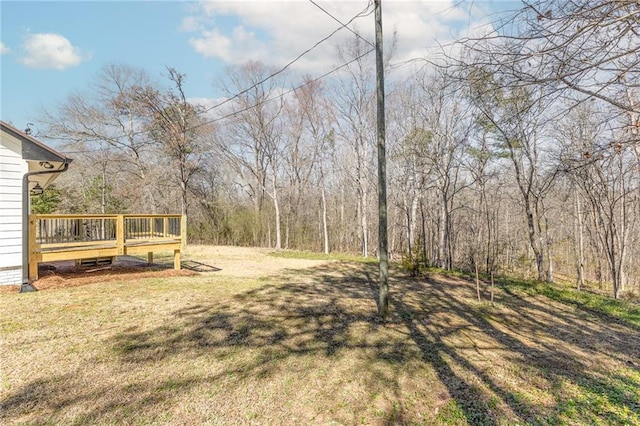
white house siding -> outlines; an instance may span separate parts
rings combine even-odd
[[[21,141],[5,133],[0,133],[0,259],[0,285],[21,284],[22,280],[22,188],[22,177],[28,170],[27,164],[22,158],[22,150]]]

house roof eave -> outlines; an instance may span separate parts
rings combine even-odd
[[[71,163],[73,160],[65,155],[46,145],[24,132],[17,129],[13,126],[5,122],[0,120],[0,128],[4,131],[23,142],[22,147],[22,158],[26,160],[46,162],[64,163]]]

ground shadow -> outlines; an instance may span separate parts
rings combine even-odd
[[[90,274],[98,276],[114,272],[125,273],[134,273],[138,272],[174,269],[174,262],[149,262],[141,258],[133,256],[116,256],[114,263],[88,264],[82,265],[78,264],[74,261],[62,261],[43,263],[39,265],[39,276],[44,277],[54,275],[70,278],[72,277],[89,275]],[[181,268],[200,273],[222,271],[216,266],[193,260],[181,260]]]
[[[638,395],[627,390],[637,388],[640,383],[629,377],[611,380],[606,369],[613,365],[638,369],[633,360],[640,356],[640,337],[633,326],[612,321],[602,321],[600,316],[592,315],[587,311],[576,311],[575,306],[556,303],[546,298],[522,297],[510,291],[502,291],[497,309],[488,304],[475,303],[474,287],[464,280],[433,277],[425,282],[405,277],[403,291],[394,293],[392,301],[410,332],[414,341],[421,347],[425,360],[432,363],[442,381],[450,384],[449,388],[471,424],[493,424],[495,417],[491,405],[501,404],[521,422],[532,424],[545,423],[558,424],[569,411],[572,421],[579,423],[601,423],[622,424],[630,422],[625,412],[639,413]],[[508,386],[497,377],[505,375],[499,369],[507,366],[519,370],[518,375],[537,380],[539,384],[528,389]],[[550,393],[553,403],[546,406],[527,396],[526,392],[539,392],[547,387],[558,387]],[[591,407],[603,395],[619,410],[599,412]],[[483,351],[486,356],[495,356],[498,351],[509,355],[481,361]],[[576,395],[563,394],[563,387],[575,389]],[[465,349],[464,339],[452,338],[456,333],[469,339]],[[609,361],[606,366],[597,364],[603,360]],[[475,389],[470,383],[481,383]],[[464,373],[453,373],[453,368]]]
[[[174,270],[174,263],[150,263],[138,257],[132,256],[116,256],[114,263],[90,264],[79,265],[74,261],[61,261],[44,263],[39,265],[39,279],[33,283],[38,290],[73,287],[96,283],[100,283],[118,280],[129,280],[147,278],[177,276],[188,276],[203,272],[215,271],[220,270],[213,266],[198,262],[189,260],[181,262],[182,270]]]
[[[574,307],[499,290],[495,305],[475,302],[475,289],[467,281],[434,275],[426,279],[413,278],[392,270],[390,316],[385,322],[376,316],[376,265],[331,263],[300,271],[291,271],[265,280],[262,286],[218,300],[204,300],[172,310],[163,324],[148,328],[132,327],[106,339],[103,344],[125,371],[152,371],[177,358],[205,359],[218,367],[203,377],[158,381],[152,386],[143,382],[118,389],[110,399],[95,390],[82,395],[87,401],[105,399],[82,417],[85,422],[107,415],[116,420],[127,419],[127,413],[165,401],[207,382],[222,382],[229,392],[242,393],[241,384],[264,385],[274,378],[297,372],[295,377],[318,374],[318,360],[335,364],[354,377],[368,393],[350,401],[351,410],[334,411],[322,403],[323,396],[329,401],[336,389],[318,389],[316,409],[328,420],[346,424],[370,423],[391,424],[447,422],[459,418],[461,423],[491,425],[501,423],[558,424],[570,418],[577,423],[631,424],[640,410],[635,390],[640,386],[637,364],[640,338],[636,330],[623,324],[606,322]],[[65,400],[63,390],[49,384],[41,386],[38,401],[55,401],[57,412],[79,403],[77,398]],[[35,381],[3,400],[0,410],[15,416],[25,410],[16,403],[34,389]],[[382,394],[389,403],[373,411]],[[353,414],[360,412],[376,418],[365,421]],[[605,412],[598,412],[598,398],[604,399]],[[242,353],[242,362],[234,361]]]

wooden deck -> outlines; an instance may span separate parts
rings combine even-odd
[[[153,252],[164,251],[174,251],[174,269],[180,269],[180,254],[185,245],[186,227],[185,217],[181,215],[29,215],[29,280],[38,279],[38,263],[67,260],[99,259],[131,254],[147,254],[149,262],[153,262]]]

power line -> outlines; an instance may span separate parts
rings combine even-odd
[[[353,19],[345,24],[344,24],[337,18],[332,14],[318,4],[313,0],[309,0],[310,2],[341,25],[342,27],[347,29],[356,36],[375,49],[375,45],[347,26],[349,24],[353,21]],[[373,4],[370,0],[365,11]]]
[[[433,64],[436,62],[424,57],[415,57],[395,63],[390,63],[389,66],[391,70],[397,69],[420,62],[427,64]],[[459,7],[468,0],[457,0],[450,6],[430,15],[434,17],[447,14],[455,9],[459,8]],[[434,52],[438,49],[441,53],[445,48],[455,46],[458,42],[454,40],[448,43],[440,44],[436,39],[436,46],[433,46],[430,50]],[[472,10],[475,4],[475,0],[471,0],[468,10],[468,18],[467,29],[471,28],[470,26]],[[489,23],[476,28],[482,28],[482,26],[490,26],[493,24]]]
[[[348,26],[350,24],[356,19],[370,15],[373,11],[367,11],[370,7],[371,3],[368,3],[367,7],[353,17],[345,24],[334,18],[341,26],[322,39],[317,42],[311,47],[300,54],[294,59],[285,65],[284,67],[268,76],[262,80],[245,89],[231,97],[209,108],[204,110],[204,113],[221,106],[235,99],[283,72],[300,59],[325,41],[327,40],[343,28],[345,28],[353,32]],[[314,4],[313,0],[309,0]],[[356,32],[355,34],[359,36]],[[372,44],[367,41],[367,43]]]
[[[345,67],[367,55],[375,50],[372,48],[364,53],[337,67],[336,67],[320,76],[308,81],[298,86],[276,96],[251,105],[240,110],[234,111],[224,116],[218,117],[207,122],[196,125],[191,128],[193,129],[225,119],[249,110],[256,107],[282,98],[293,92],[322,79]]]
[[[334,73],[373,52],[376,48],[373,48],[346,62],[317,77],[276,96],[251,105],[247,107],[232,112],[223,116],[192,126],[187,130],[191,130],[229,118],[265,104],[276,100],[281,99],[289,94],[309,85],[321,80],[326,77]],[[87,150],[65,151],[63,152],[69,154],[84,153],[92,153],[106,151],[113,149],[119,150],[115,147],[110,147],[103,150]],[[90,141],[101,140],[101,139],[88,140]],[[150,142],[150,140],[144,142]]]
[[[345,23],[343,23],[316,4],[311,0],[309,0],[342,25],[336,29],[300,54],[294,59],[289,62],[283,67],[245,89],[239,92],[219,103],[210,107],[196,112],[196,115],[203,115],[230,102],[287,70],[289,67],[316,48],[321,44],[329,39],[339,31],[345,28],[362,38],[362,37],[350,29],[348,25],[358,18],[369,16],[374,10],[369,10],[371,6],[370,0],[365,8]],[[320,77],[288,91],[281,96],[283,96],[309,84],[327,76],[367,54],[372,51],[369,51],[364,54],[324,74]],[[195,129],[233,115],[226,116],[217,118],[194,126],[186,129],[187,131]],[[151,132],[151,130],[140,130],[123,136],[131,137],[145,134]],[[91,142],[104,140],[102,138],[84,140],[84,142]],[[259,103],[238,112],[242,112],[262,104],[263,103]],[[92,152],[90,151],[69,151],[68,153]],[[151,139],[140,142],[141,143],[154,142]],[[267,102],[277,99],[278,97],[264,101]],[[370,46],[371,43],[365,40]]]

